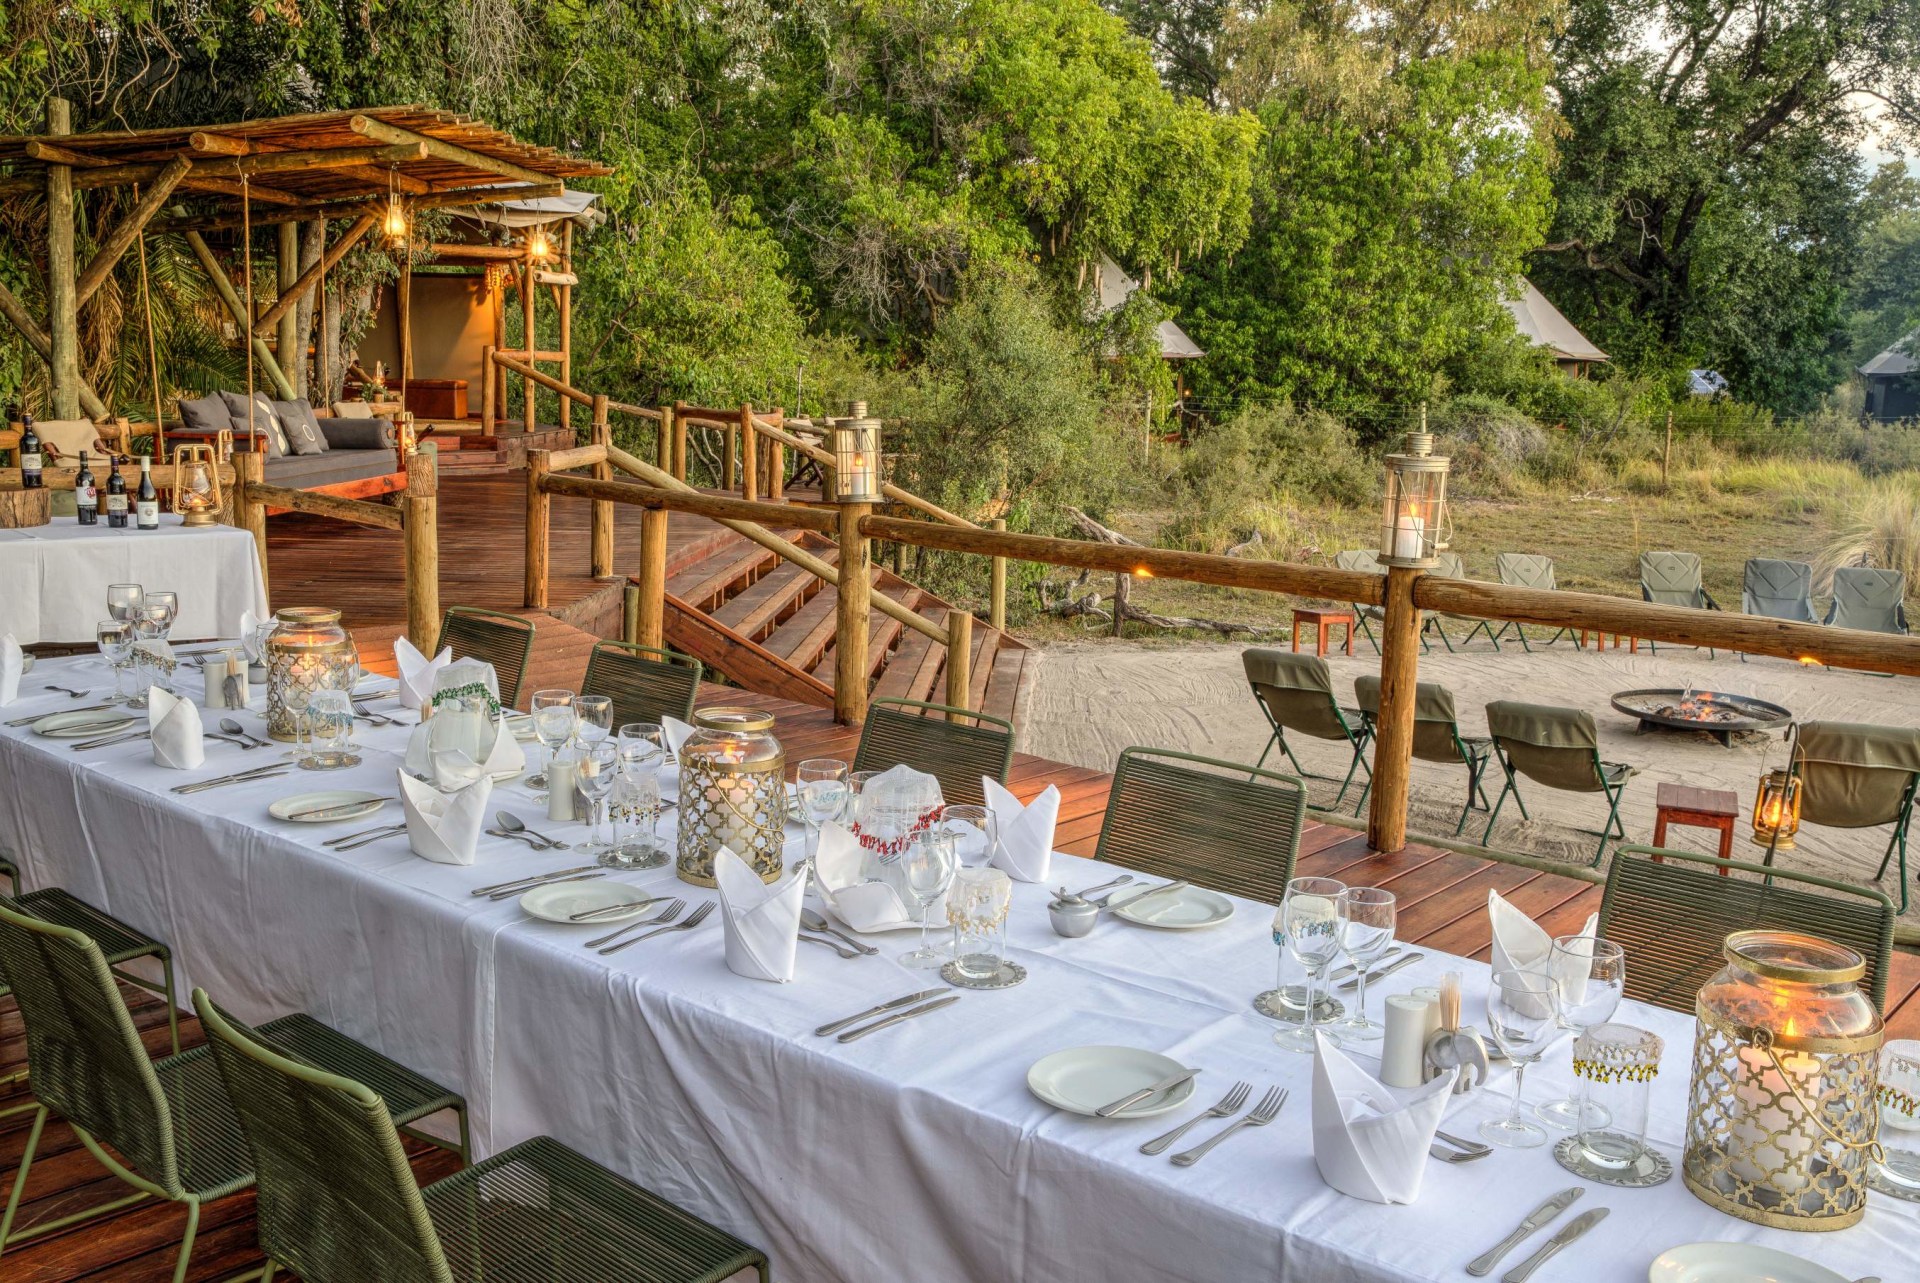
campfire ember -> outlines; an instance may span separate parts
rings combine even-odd
[[[1792,715],[1787,709],[1764,700],[1721,692],[1653,689],[1620,692],[1611,698],[1614,709],[1639,719],[1643,729],[1703,730],[1730,744],[1732,734],[1770,730],[1788,724]]]

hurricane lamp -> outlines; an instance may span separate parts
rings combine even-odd
[[[1409,568],[1430,568],[1437,564],[1438,554],[1446,549],[1450,534],[1450,519],[1446,502],[1446,485],[1451,459],[1432,454],[1433,436],[1425,430],[1424,409],[1420,430],[1408,434],[1404,452],[1386,454],[1385,496],[1378,560],[1385,565]]]
[[[880,421],[867,415],[867,403],[863,401],[851,402],[849,417],[833,419],[832,440],[835,468],[835,499],[841,503],[876,502],[881,498],[879,473],[880,465],[879,445]]]
[[[388,199],[381,222],[380,232],[388,248],[397,251],[407,248],[410,237],[410,226],[406,208],[398,188],[395,171],[390,167]]]
[[[1760,778],[1756,792],[1752,820],[1752,843],[1778,851],[1795,849],[1794,836],[1799,828],[1801,804],[1801,782],[1798,774],[1782,769],[1775,769],[1767,772]]]
[[[1745,1221],[1790,1230],[1836,1230],[1860,1221],[1873,1169],[1880,1158],[1877,1103],[1879,1050],[1885,1034],[1879,1013],[1858,983],[1866,971],[1863,956],[1835,942],[1793,932],[1743,931],[1726,937],[1725,966],[1698,993],[1683,1168],[1686,1187],[1709,1205]]]
[[[698,710],[693,717],[694,731],[679,750],[680,805],[676,876],[697,886],[715,886],[714,861],[721,846],[728,847],[768,883],[780,877],[785,840],[786,798],[784,750],[773,733],[774,716],[759,710],[719,707]]]
[[[297,742],[301,715],[314,692],[321,689],[350,690],[356,653],[349,634],[340,624],[340,610],[316,607],[288,607],[275,612],[278,626],[265,643],[268,673],[267,696],[267,731],[274,740]]]
[[[554,255],[552,240],[544,227],[536,227],[530,230],[527,241],[529,255],[535,261],[544,263],[551,261]]]
[[[182,517],[184,527],[202,527],[217,524],[218,515],[225,507],[225,497],[218,470],[215,446],[207,443],[182,443],[173,448],[174,471],[170,504],[171,510]]]

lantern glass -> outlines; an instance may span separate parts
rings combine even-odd
[[[340,625],[340,610],[314,607],[292,607],[279,610],[275,617],[278,626],[266,642],[268,676],[267,723],[270,737],[291,743],[298,739],[301,715],[314,692],[323,689],[350,690],[357,655],[349,633]]]
[[[1706,1203],[1741,1219],[1785,1229],[1832,1231],[1860,1220],[1876,1154],[1878,1063],[1884,1027],[1871,999],[1858,985],[1866,966],[1860,955],[1836,943],[1791,932],[1743,931],[1726,938],[1726,966],[1699,992],[1683,1171],[1687,1187]]]
[[[1800,824],[1801,782],[1797,775],[1785,770],[1772,770],[1763,775],[1757,787],[1752,822],[1752,843],[1776,850],[1791,850],[1795,848],[1794,836]]]
[[[552,242],[544,227],[536,227],[530,231],[528,239],[529,255],[537,261],[544,262],[551,260],[553,254]]]
[[[868,417],[866,402],[853,402],[849,417],[833,420],[833,450],[835,458],[836,499],[841,502],[877,502],[880,498],[879,420]]]
[[[1446,549],[1450,533],[1445,489],[1451,460],[1432,454],[1432,438],[1428,433],[1410,433],[1405,453],[1387,454],[1379,561],[1387,565],[1412,568],[1429,568],[1438,563],[1438,553]]]
[[[782,871],[786,815],[785,752],[773,732],[774,716],[757,710],[734,708],[700,709],[693,717],[694,730],[679,751],[680,805],[676,874],[693,885],[714,886],[714,860],[722,845],[732,850],[768,883],[777,879]]]
[[[397,250],[406,247],[409,237],[409,223],[405,207],[397,191],[392,191],[389,196],[389,200],[382,221],[382,234],[389,248]]]

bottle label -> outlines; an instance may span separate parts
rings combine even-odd
[[[127,497],[123,494],[110,494],[107,499],[107,508],[110,513],[125,514],[128,509]]]
[[[158,511],[158,505],[156,501],[148,500],[138,501],[136,508],[136,515],[141,525],[146,526],[157,525]]]
[[[98,498],[95,486],[89,482],[85,484],[76,484],[75,493],[77,505],[81,507],[97,507]]]
[[[40,473],[43,469],[43,457],[41,453],[22,454],[22,471],[30,473]]]

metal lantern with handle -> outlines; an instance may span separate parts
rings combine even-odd
[[[216,461],[215,446],[205,443],[182,443],[173,448],[174,470],[171,499],[172,510],[183,518],[183,526],[202,527],[217,524],[218,515],[225,507],[225,498]]]
[[[1408,434],[1404,453],[1387,454],[1384,503],[1378,560],[1384,565],[1422,569],[1436,566],[1439,553],[1447,548],[1451,532],[1445,492],[1451,459],[1433,454],[1433,436],[1426,431],[1424,406],[1419,430]]]
[[[774,715],[744,708],[709,708],[693,714],[694,731],[679,749],[678,878],[698,886],[715,886],[714,861],[721,846],[729,848],[769,883],[782,872],[785,840],[786,796],[783,748],[773,734]]]
[[[266,641],[268,734],[276,740],[291,742],[298,740],[299,717],[314,692],[321,689],[350,689],[357,654],[349,633],[340,625],[341,612],[335,608],[293,607],[276,611],[277,628]]]
[[[832,420],[831,440],[835,470],[835,498],[841,502],[877,502],[880,498],[880,420],[868,417],[866,401],[854,401],[850,407],[850,416]]]
[[[1858,983],[1866,969],[1858,952],[1817,937],[1782,931],[1742,931],[1726,937],[1726,965],[1699,992],[1683,1169],[1684,1182],[1702,1201],[1743,1220],[1790,1230],[1833,1230],[1853,1225],[1863,1216],[1870,1177],[1879,1158],[1877,1101],[1879,1050],[1884,1037],[1881,1017]]]
[[[1801,782],[1797,774],[1783,768],[1766,772],[1761,778],[1756,793],[1752,822],[1752,842],[1775,851],[1795,849],[1794,836],[1799,829],[1801,804]]]

